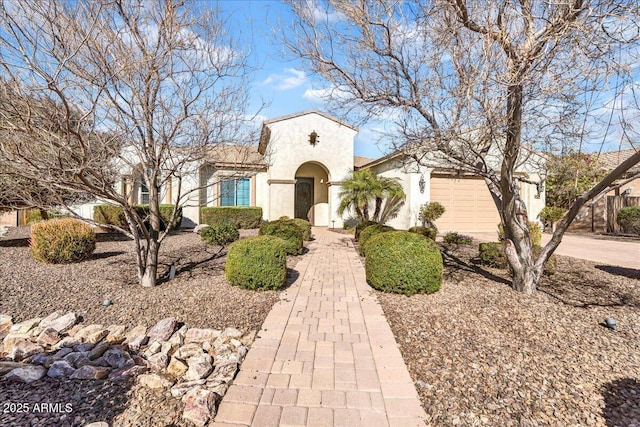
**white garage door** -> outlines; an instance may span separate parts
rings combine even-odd
[[[449,231],[466,232],[496,232],[500,219],[496,208],[487,186],[482,178],[456,178],[444,176],[432,176],[430,180],[431,190],[431,200],[440,202],[446,209],[445,213],[435,222],[440,233],[445,233]]]

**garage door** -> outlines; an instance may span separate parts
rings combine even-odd
[[[445,207],[446,211],[436,222],[439,232],[444,233],[448,231],[467,232],[495,232],[500,221],[497,210],[489,191],[483,179],[479,178],[460,178],[432,176],[430,180],[431,190],[431,200],[440,202]]]

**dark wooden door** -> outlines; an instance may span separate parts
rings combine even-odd
[[[314,190],[314,178],[297,178],[295,186],[295,201],[294,206],[295,218],[301,218],[309,221],[308,213],[313,204]]]

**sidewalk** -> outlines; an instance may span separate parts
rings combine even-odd
[[[273,307],[241,367],[240,371],[221,403],[213,426],[243,425],[260,426],[404,426],[424,426],[425,413],[421,406],[414,386],[381,308],[365,279],[365,271],[350,236],[338,234],[323,228],[313,228],[315,241],[308,243],[309,252],[295,266],[300,275],[294,284],[282,294],[281,301]]]

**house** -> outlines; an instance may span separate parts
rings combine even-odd
[[[584,232],[611,233],[620,231],[616,221],[617,211],[624,206],[634,206],[640,204],[640,176],[634,179],[633,177],[640,173],[640,164],[637,164],[624,174],[623,178],[618,179],[614,189],[597,197],[581,209],[568,230],[574,232]],[[601,153],[597,159],[604,171],[611,171],[632,155],[636,153],[636,148]]]
[[[399,179],[406,194],[406,200],[397,217],[388,223],[396,228],[405,229],[420,224],[418,213],[421,206],[430,201],[439,201],[447,210],[436,223],[440,231],[478,232],[495,231],[500,220],[491,196],[482,178],[458,173],[441,165],[420,166],[407,161],[399,152],[375,160],[354,155],[354,139],[358,131],[356,127],[321,111],[308,110],[264,121],[258,146],[218,146],[210,158],[205,158],[184,175],[181,188],[195,190],[183,204],[183,226],[189,227],[200,223],[200,208],[206,206],[262,206],[264,220],[274,220],[284,216],[308,219],[315,226],[342,227],[345,220],[337,212],[340,201],[341,184],[354,169],[369,168],[378,174]],[[134,169],[128,172],[119,184],[123,194],[130,192],[131,203],[145,203],[149,193],[139,177],[143,171]],[[535,184],[521,182],[520,195],[527,206],[529,219],[534,221],[544,205],[544,192],[537,192]],[[540,181],[534,167],[525,165],[518,172],[530,182]],[[162,193],[164,203],[175,202],[175,184],[167,186]],[[83,217],[91,215],[93,204],[80,206]]]

